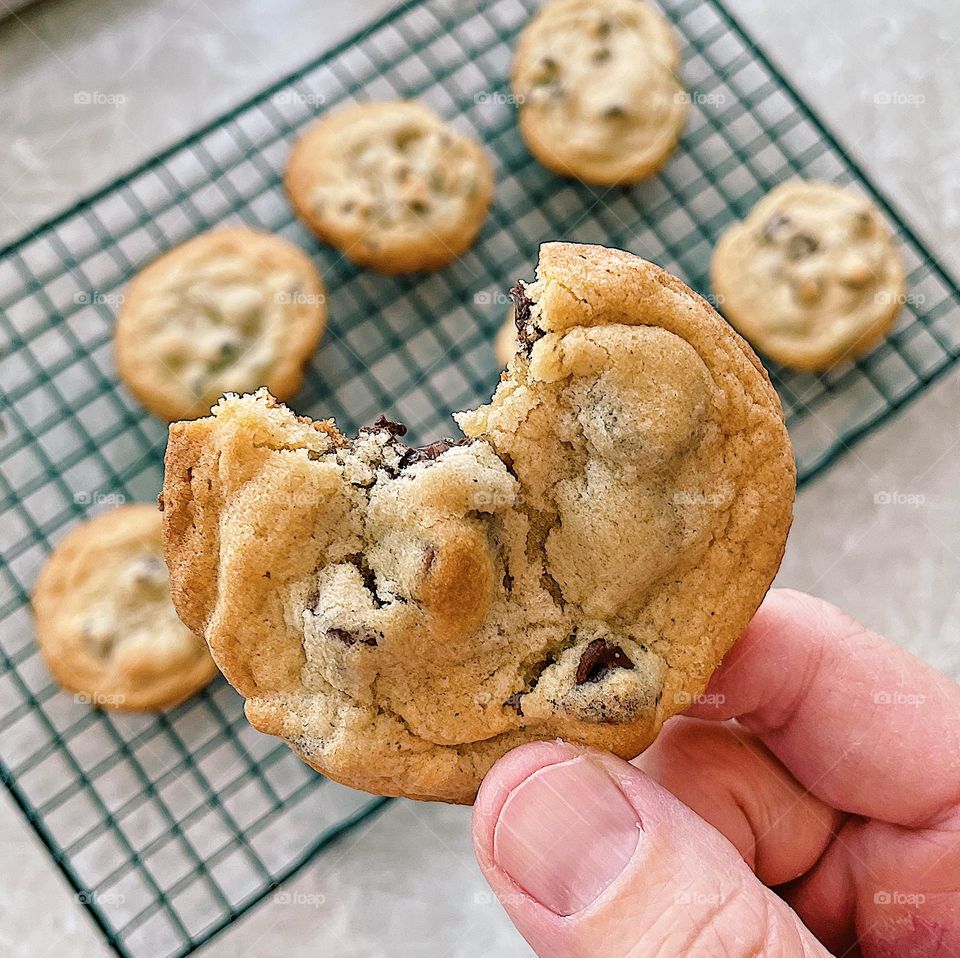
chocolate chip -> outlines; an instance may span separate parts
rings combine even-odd
[[[386,431],[394,438],[404,436],[408,431],[407,426],[401,423],[391,421],[381,414],[374,424],[370,426],[361,427],[359,431],[364,433],[369,432]]]
[[[598,682],[614,669],[622,669],[631,670],[635,669],[635,664],[619,647],[608,642],[602,638],[598,638],[589,643],[584,652],[577,667],[575,678],[576,685],[580,685]]]
[[[523,714],[521,704],[522,693],[518,692],[515,692],[508,697],[504,702],[504,706],[514,709],[521,717]]]
[[[403,469],[415,464],[434,461],[451,448],[470,444],[470,439],[455,440],[451,439],[441,439],[421,447],[409,447],[401,457],[398,464],[399,468]]]
[[[356,631],[339,628],[332,628],[327,630],[327,636],[341,642],[348,647],[358,644],[373,647],[377,646],[378,642],[376,637],[370,633],[365,631]]]
[[[819,244],[815,238],[807,234],[800,233],[790,238],[787,244],[786,251],[787,257],[792,260],[797,260],[802,258],[815,252],[819,249]]]
[[[557,61],[551,57],[548,56],[541,59],[538,65],[538,74],[534,81],[537,86],[546,86],[557,82],[559,71]]]
[[[768,242],[776,242],[787,238],[793,227],[793,222],[789,217],[781,213],[777,213],[770,217],[761,229],[761,237]]]
[[[531,321],[531,311],[532,301],[526,296],[526,284],[519,279],[515,286],[510,290],[510,297],[514,304],[515,323],[517,328],[518,340],[528,356],[535,342],[544,335],[543,331]]]
[[[613,104],[604,109],[603,113],[604,119],[624,119],[627,115],[627,111],[625,107],[617,104]]]

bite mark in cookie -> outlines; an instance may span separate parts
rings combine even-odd
[[[749,620],[777,568],[790,518],[795,473],[777,398],[754,355],[706,303],[668,274],[630,254],[590,246],[544,245],[537,280],[523,291],[536,339],[512,360],[490,405],[455,416],[467,438],[408,447],[402,427],[385,419],[348,441],[331,426],[300,419],[265,395],[225,399],[210,419],[172,426],[164,491],[167,552],[178,610],[204,634],[221,669],[247,699],[246,713],[256,727],[284,738],[308,762],[337,780],[376,792],[469,802],[486,770],[504,752],[521,742],[560,736],[633,756],[651,742],[663,721],[686,706]]]

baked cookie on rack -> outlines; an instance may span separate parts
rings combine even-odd
[[[382,418],[349,440],[331,422],[302,419],[265,393],[224,399],[210,418],[171,425],[163,493],[165,546],[175,604],[185,624],[203,636],[225,676],[246,698],[246,714],[256,728],[284,739],[306,762],[338,781],[381,794],[469,803],[494,760],[519,743],[559,736],[633,757],[650,743],[666,719],[687,708],[754,613],[779,565],[791,517],[795,471],[779,400],[751,349],[709,305],[673,276],[631,254],[604,248],[553,243],[542,246],[537,282],[517,287],[518,347],[489,405],[454,416],[467,437],[407,446],[404,426]]]
[[[412,101],[358,103],[332,112],[311,126],[292,149],[283,182],[296,214],[320,239],[340,249],[349,260],[387,275],[437,269],[459,256],[472,244],[484,222],[494,192],[493,172],[485,152],[475,140],[458,132],[425,105]]]
[[[302,385],[306,365],[324,331],[327,312],[324,286],[313,264],[300,249],[280,237],[244,227],[226,227],[206,232],[166,252],[136,276],[127,290],[117,318],[115,346],[119,374],[131,391],[152,412],[170,421],[207,415],[213,403],[226,392],[247,392],[266,385],[275,395],[290,399]]]
[[[650,177],[662,167],[678,143],[685,123],[688,97],[679,78],[680,53],[670,26],[661,13],[639,0],[553,0],[544,6],[522,33],[515,55],[511,84],[518,103],[520,131],[531,152],[546,166],[559,174],[594,184],[612,186],[634,183]]]
[[[208,684],[218,671],[202,642],[179,621],[171,601],[168,576],[161,549],[161,516],[155,505],[129,504],[107,511],[73,529],[56,547],[41,572],[33,596],[38,641],[44,658],[56,681],[89,705],[127,711],[155,711],[178,704]]]
[[[712,258],[712,285],[721,309],[730,321],[759,351],[787,367],[807,371],[822,370],[865,353],[889,332],[903,303],[906,288],[904,265],[880,212],[870,200],[852,190],[824,182],[792,180],[778,186],[757,203],[745,220],[731,227],[718,242]]]

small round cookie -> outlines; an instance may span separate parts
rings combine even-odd
[[[321,338],[326,322],[325,288],[312,262],[300,249],[280,237],[243,227],[226,227],[204,233],[168,251],[138,274],[129,286],[117,318],[115,346],[119,375],[144,406],[168,421],[204,416],[221,394],[250,392],[264,385],[290,399],[302,385],[306,365]]]
[[[516,351],[518,345],[515,308],[511,306],[503,325],[496,334],[493,345],[495,358],[501,365],[506,366],[512,358]]]
[[[202,642],[179,620],[171,601],[168,574],[162,557],[161,538],[162,517],[155,505],[129,504],[107,511],[73,529],[56,547],[41,572],[33,596],[38,641],[45,661],[57,682],[89,705],[126,711],[155,711],[178,704],[209,683],[218,671]]]
[[[389,275],[436,269],[457,258],[473,243],[486,217],[495,187],[490,162],[478,143],[454,129],[427,107],[414,101],[361,103],[337,110],[315,123],[294,146],[285,169],[284,185],[296,213],[320,239],[340,249],[352,262]]]
[[[889,332],[903,301],[906,287],[904,264],[894,247],[891,233],[873,202],[851,190],[824,182],[794,180],[780,185],[763,198],[743,221],[731,227],[720,239],[712,256],[712,284],[720,307],[728,319],[757,349],[783,365],[802,371],[819,371],[867,352]]]
[[[516,52],[511,83],[518,102],[520,130],[530,150],[543,164],[557,173],[599,185],[626,185],[646,179],[658,171],[676,147],[685,122],[687,97],[679,78],[680,53],[669,24],[660,13],[639,0],[553,0],[542,8],[522,33]]]
[[[790,520],[795,478],[793,459],[777,395],[752,350],[710,306],[675,278],[628,252],[553,242],[542,247],[537,282],[517,288],[518,347],[489,405],[454,416],[467,438],[407,446],[404,426],[382,418],[350,440],[331,423],[300,418],[265,394],[225,398],[209,418],[171,425],[164,486],[164,537],[174,602],[185,623],[204,638],[227,679],[246,699],[245,714],[257,729],[280,737],[311,765],[338,781],[379,793],[469,803],[492,762],[522,742],[560,737],[632,757],[649,745],[666,719],[688,707],[753,615],[779,565]]]

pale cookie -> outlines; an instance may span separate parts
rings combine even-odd
[[[828,183],[793,180],[780,185],[758,203],[744,221],[731,227],[719,240],[712,259],[712,284],[720,307],[732,324],[760,351],[785,366],[808,371],[822,370],[867,352],[888,333],[905,299],[905,267],[893,244],[891,233],[873,202],[855,192]]]
[[[45,661],[57,682],[89,705],[126,711],[154,711],[177,705],[210,682],[218,671],[202,642],[179,621],[171,601],[168,574],[161,553],[161,516],[155,505],[133,504],[115,508],[74,528],[57,546],[40,573],[33,597],[38,642]]]
[[[306,366],[319,341],[326,323],[325,289],[313,264],[299,248],[279,237],[243,227],[229,227],[202,234],[170,250],[137,275],[126,292],[117,320],[115,347],[119,374],[136,397],[152,412],[169,420],[193,418],[207,414],[215,401],[226,392],[246,392],[265,386],[281,398],[291,398],[302,385]]]
[[[688,97],[679,78],[680,54],[670,26],[660,13],[639,0],[554,0],[543,7],[521,34],[514,61],[511,84],[518,101],[520,131],[530,150],[548,169],[593,184],[614,186],[638,182],[656,174],[676,147],[684,126]]]
[[[313,125],[293,148],[284,175],[285,188],[296,213],[320,239],[340,249],[354,263],[391,275],[439,268],[462,254],[474,241],[486,218],[494,187],[491,163],[478,143],[454,129],[427,107],[414,100],[357,104],[332,112]]]
[[[664,721],[689,705],[754,613],[777,569],[791,518],[796,473],[777,395],[749,346],[706,303],[675,278],[630,253],[557,243],[542,246],[538,282],[519,290],[520,349],[504,374],[490,405],[455,416],[468,438],[408,447],[403,426],[382,419],[350,441],[330,423],[299,418],[265,393],[221,401],[211,418],[171,426],[164,490],[165,544],[175,603],[183,620],[205,638],[221,670],[246,699],[246,714],[256,728],[283,738],[306,762],[340,782],[384,794],[469,803],[490,764],[516,744],[559,736],[633,757],[652,741]]]

